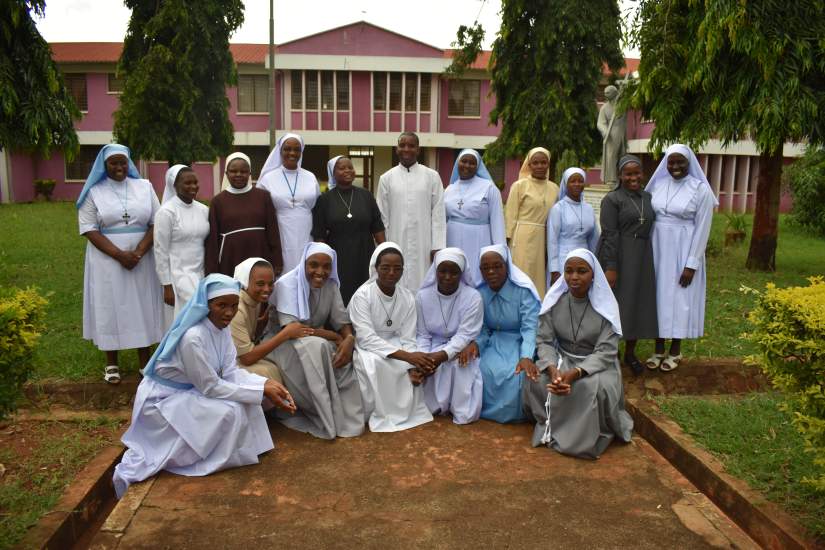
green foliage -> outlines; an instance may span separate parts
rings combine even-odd
[[[575,151],[566,149],[559,158],[556,164],[555,177],[554,181],[560,183],[562,179],[563,172],[568,168],[573,167],[580,167],[579,162]]]
[[[501,131],[498,138],[485,150],[485,160],[493,164],[512,157],[521,157],[532,147],[540,145],[549,149],[554,161],[566,150],[571,150],[583,162],[592,163],[601,156],[602,140],[596,128],[596,93],[605,65],[617,72],[624,64],[620,43],[622,37],[619,7],[615,0],[582,0],[575,2],[556,0],[503,0],[501,13],[502,21],[498,35],[493,45],[490,64],[491,90],[496,99],[496,105],[489,116],[492,124],[501,123]],[[480,51],[480,39],[464,27],[456,43],[460,47],[453,64],[468,66]]]
[[[79,148],[78,138],[74,128],[74,120],[80,118],[81,114],[66,87],[62,76],[52,58],[49,46],[37,30],[31,14],[43,15],[45,8],[45,0],[0,0],[0,148],[22,149],[48,157],[52,151],[63,149],[69,158],[73,158]]]
[[[33,183],[35,190],[35,195],[39,195],[43,196],[46,200],[50,200],[52,194],[56,185],[56,180],[52,179],[35,179]]]
[[[43,328],[42,322],[47,301],[39,295],[35,289],[18,290],[12,296],[0,300],[0,420],[15,409],[16,402],[20,395],[20,390],[32,371],[31,361],[33,350]]]
[[[803,157],[787,167],[785,175],[789,183],[793,197],[793,210],[792,214],[794,222],[819,234],[825,236],[825,148],[817,147],[809,147]]]
[[[774,385],[789,396],[790,407],[795,413],[793,422],[804,438],[808,449],[814,456],[814,462],[820,469],[817,476],[804,480],[821,491],[825,491],[825,280],[821,277],[811,277],[809,287],[778,288],[770,282],[763,293],[748,289],[758,295],[757,304],[748,316],[753,331],[746,335],[757,346],[758,354],[749,358],[750,363],[758,364],[771,379]]]
[[[456,42],[451,43],[453,47],[457,48],[454,53],[452,62],[445,72],[445,76],[459,77],[474,63],[482,49],[482,43],[485,33],[482,26],[476,22],[470,27],[463,25],[459,26]]]
[[[724,215],[726,219],[726,230],[743,233],[747,231],[748,225],[746,216],[743,214],[732,212],[725,212]]]
[[[233,141],[233,128],[229,119],[226,86],[236,83],[237,77],[234,63],[229,48],[229,36],[243,23],[243,3],[239,0],[207,0],[197,3],[197,10],[184,0],[125,0],[126,7],[133,9],[117,73],[125,79],[125,86],[115,118],[115,133],[119,141],[129,145],[136,155],[142,158],[166,159],[170,164],[212,159],[229,152]]]

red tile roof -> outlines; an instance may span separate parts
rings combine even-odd
[[[74,43],[50,43],[54,60],[58,63],[117,63],[122,52],[122,43],[98,42],[78,42]],[[230,44],[230,50],[237,64],[263,64],[268,51],[268,44]]]

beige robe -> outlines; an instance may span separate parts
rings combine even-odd
[[[257,315],[259,304],[251,298],[245,290],[241,290],[238,310],[230,325],[233,342],[239,356],[249,353],[255,347],[257,340]],[[238,359],[238,366],[249,372],[283,383],[282,375],[278,366],[272,361],[263,358],[249,366],[242,364]],[[270,315],[277,315],[274,308],[270,311]]]

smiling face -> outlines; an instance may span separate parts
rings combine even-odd
[[[281,146],[281,158],[283,166],[288,169],[293,170],[298,167],[298,163],[301,157],[301,144],[296,138],[289,138],[284,141]]]
[[[108,177],[116,181],[122,181],[127,177],[128,171],[128,160],[126,156],[122,154],[116,154],[109,157],[105,160],[105,168]]]
[[[246,291],[252,299],[259,303],[263,303],[267,302],[272,293],[275,284],[274,277],[274,273],[272,267],[262,262],[255,265],[250,272],[249,280],[247,286]]]
[[[319,253],[308,256],[305,265],[306,276],[312,288],[321,288],[329,278],[332,270],[332,258],[324,253]]]
[[[546,179],[549,166],[549,158],[543,152],[537,152],[532,155],[528,163],[531,175],[534,179]]]
[[[633,162],[629,162],[622,167],[620,174],[620,180],[621,184],[626,190],[635,192],[641,189],[642,177],[642,171],[639,163]]]
[[[584,178],[580,174],[576,173],[568,177],[566,187],[567,191],[566,192],[568,197],[577,202],[579,202],[584,188]]]
[[[238,309],[239,299],[239,295],[226,295],[214,298],[208,302],[209,313],[208,318],[217,328],[222,329],[228,326],[236,314]]]
[[[498,254],[494,252],[487,252],[481,256],[479,266],[483,278],[491,290],[497,291],[505,284],[507,277],[507,266],[503,258]]]
[[[199,184],[197,176],[193,171],[187,170],[181,170],[178,174],[174,186],[178,197],[184,202],[188,204],[192,202],[196,198],[199,188]]]
[[[236,189],[243,189],[248,183],[250,176],[250,166],[244,159],[236,158],[229,163],[226,168],[226,175],[232,187]]]
[[[455,262],[449,261],[442,261],[438,266],[436,271],[438,291],[442,294],[447,295],[453,294],[459,287],[461,276],[461,271],[459,267]]]
[[[571,258],[565,263],[564,272],[564,277],[571,293],[574,297],[583,298],[587,295],[593,279],[593,272],[591,267],[584,259],[578,258]]]
[[[417,139],[411,135],[403,135],[399,138],[396,150],[397,155],[401,164],[408,167],[416,163],[419,153],[419,144]]]
[[[475,156],[471,154],[465,154],[459,159],[458,166],[458,172],[460,179],[465,180],[471,179],[472,177],[476,175],[478,168],[478,162]]]
[[[403,259],[401,255],[394,251],[390,251],[380,255],[376,267],[378,284],[383,290],[395,289],[403,274]]]
[[[681,179],[687,175],[689,162],[687,158],[681,154],[677,153],[671,153],[667,159],[667,169],[670,175],[676,180]]]
[[[352,162],[349,158],[341,157],[335,164],[333,171],[333,175],[338,186],[345,188],[351,185],[355,177],[355,171]]]

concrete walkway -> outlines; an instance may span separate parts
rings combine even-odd
[[[164,473],[154,479],[132,487],[92,542],[92,548],[243,548],[249,550],[261,548],[561,548],[752,548],[754,543],[647,444],[637,437],[630,445],[613,445],[600,460],[591,462],[564,457],[546,449],[529,447],[530,425],[500,425],[484,421],[468,426],[456,426],[442,417],[435,422],[406,432],[387,434],[368,433],[359,438],[326,442],[272,424],[276,450],[262,457],[262,464],[224,472],[204,478],[187,478]]]

